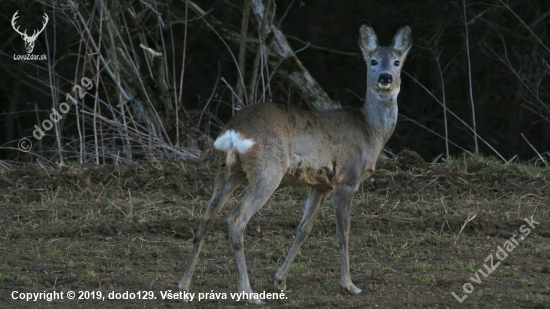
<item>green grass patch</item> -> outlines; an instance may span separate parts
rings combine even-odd
[[[550,167],[545,165],[544,163],[539,163],[540,160],[535,163],[531,162],[511,162],[507,163],[493,156],[484,156],[477,154],[464,154],[460,155],[454,156],[447,160],[448,167],[455,167],[463,171],[468,172],[502,173],[509,173],[518,174],[523,176],[536,177],[546,177],[550,176]]]

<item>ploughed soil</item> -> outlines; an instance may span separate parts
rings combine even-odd
[[[490,159],[475,157],[456,158],[442,164],[428,165],[413,152],[403,151],[396,157],[379,162],[377,172],[358,189],[353,201],[349,247],[352,280],[366,292],[361,296],[346,295],[339,287],[340,260],[335,232],[335,217],[330,198],[323,206],[314,228],[292,266],[283,299],[268,300],[264,308],[550,308],[550,169],[518,164],[503,165]],[[54,168],[42,165],[22,167],[12,171],[0,170],[0,308],[256,308],[230,297],[237,289],[236,265],[225,218],[243,194],[242,188],[234,194],[218,219],[202,251],[192,283],[193,301],[187,303],[161,297],[168,292],[177,292],[177,284],[183,275],[192,247],[192,240],[211,195],[215,171],[214,159],[206,159],[200,162],[155,162],[139,165],[73,165]],[[249,223],[245,235],[245,249],[250,280],[254,291],[270,293],[271,297],[283,297],[272,285],[270,279],[282,264],[294,238],[308,189],[281,187]],[[27,295],[50,295],[63,292],[63,300],[20,300]],[[75,299],[67,299],[69,292],[75,292]],[[135,299],[110,300],[114,297]]]

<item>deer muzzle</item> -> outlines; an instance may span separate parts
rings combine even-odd
[[[387,73],[381,73],[378,79],[378,86],[382,89],[389,89],[393,80],[393,78],[391,74]]]

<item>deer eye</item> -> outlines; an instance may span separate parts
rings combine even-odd
[[[399,66],[400,65],[400,61],[398,60],[397,59],[394,63],[394,66]]]
[[[371,60],[371,65],[374,66],[378,65],[378,61],[376,60]]]

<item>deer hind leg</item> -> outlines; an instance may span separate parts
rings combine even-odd
[[[216,178],[212,197],[208,205],[198,230],[194,238],[194,245],[189,264],[187,270],[179,284],[179,289],[185,291],[189,291],[192,277],[199,255],[201,248],[208,233],[212,228],[215,219],[217,215],[223,207],[235,189],[239,187],[242,182],[246,179],[245,173],[235,168],[230,167],[231,170],[220,169]]]
[[[310,233],[316,219],[320,207],[332,191],[330,189],[324,190],[313,188],[309,191],[309,195],[305,205],[304,213],[300,224],[297,229],[296,237],[284,263],[273,278],[273,284],[277,289],[286,290],[286,280],[291,266],[300,248]]]
[[[364,293],[361,289],[357,288],[352,282],[349,269],[349,264],[348,245],[350,225],[350,207],[353,196],[357,186],[344,185],[336,189],[334,197],[334,207],[336,214],[337,231],[336,232],[339,242],[341,261],[341,286],[344,291],[357,295],[363,295]]]
[[[232,246],[235,252],[237,268],[238,268],[238,292],[248,294],[253,293],[249,281],[245,259],[243,239],[243,233],[247,224],[252,217],[265,203],[279,185],[283,176],[283,172],[275,169],[262,171],[259,175],[255,175],[249,178],[249,186],[244,196],[235,210],[228,216],[229,231],[232,241]],[[265,301],[258,299],[248,299],[247,301],[253,304],[265,304]]]

